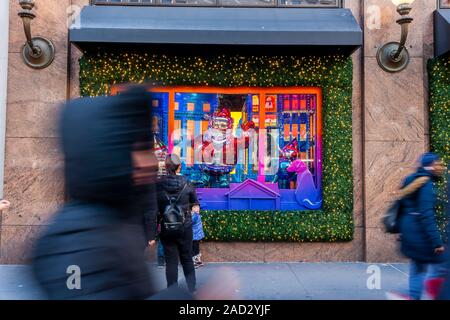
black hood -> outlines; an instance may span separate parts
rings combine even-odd
[[[133,185],[132,179],[133,167],[131,154],[137,144],[144,148],[149,147],[152,140],[150,129],[151,123],[151,99],[149,94],[137,89],[134,91],[110,97],[82,98],[68,102],[63,110],[60,125],[62,146],[65,159],[65,172],[66,190],[70,199],[75,200],[103,202],[127,201],[135,194],[136,189]]]
[[[184,176],[178,175],[168,175],[163,178],[161,185],[161,186],[164,190],[165,191],[170,194],[177,194],[181,191],[184,186],[186,182],[186,178]]]

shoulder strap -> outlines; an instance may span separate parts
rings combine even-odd
[[[186,187],[188,183],[186,181],[185,183],[176,200],[175,201],[176,204],[178,202]]]
[[[404,198],[412,194],[418,190],[427,183],[430,179],[431,178],[427,177],[423,176],[416,179],[412,182],[400,190],[400,194],[401,198]]]

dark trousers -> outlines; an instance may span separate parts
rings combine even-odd
[[[193,256],[198,256],[196,255],[200,254],[200,241],[196,240],[194,240],[193,243]]]
[[[166,273],[167,285],[170,287],[178,283],[178,262],[180,260],[186,280],[189,291],[195,291],[196,285],[196,280],[194,264],[192,258],[192,251],[193,235],[192,228],[190,225],[187,229],[186,227],[182,236],[174,238],[164,237],[162,235],[161,240],[163,245],[166,264]]]

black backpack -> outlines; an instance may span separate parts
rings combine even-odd
[[[383,222],[385,229],[386,233],[396,234],[400,233],[399,223],[399,219],[401,214],[402,207],[401,204],[401,200],[396,200],[389,208],[383,217]]]
[[[166,192],[166,196],[169,203],[166,206],[163,212],[161,222],[161,232],[163,236],[167,236],[172,237],[180,236],[183,232],[183,228],[185,220],[185,213],[182,206],[178,205],[178,202],[182,195],[188,183],[185,183],[181,191],[176,198],[173,196],[169,197],[169,196]]]

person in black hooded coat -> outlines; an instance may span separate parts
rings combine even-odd
[[[155,187],[151,182],[157,170],[150,162],[146,163],[144,153],[151,162],[150,97],[141,89],[136,88],[115,97],[83,98],[69,102],[63,109],[60,124],[61,140],[65,163],[65,173],[66,191],[69,201],[56,215],[35,246],[32,264],[35,277],[50,299],[144,299],[153,294],[154,290],[143,251],[149,241],[155,239],[156,227],[157,203]]]

